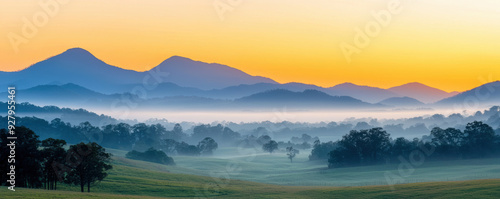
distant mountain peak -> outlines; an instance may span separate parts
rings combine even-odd
[[[331,87],[332,88],[342,89],[346,89],[363,88],[370,88],[383,90],[381,88],[375,87],[364,85],[360,85],[349,82],[344,82],[346,83],[339,84],[335,86]]]
[[[83,61],[87,61],[92,59],[101,61],[88,51],[82,48],[76,47],[78,48],[72,48],[67,50],[60,54],[50,58],[49,59],[58,57],[62,57],[67,60],[68,59]]]
[[[435,102],[451,96],[456,95],[453,93],[449,93],[439,89],[417,82],[411,82],[398,86],[387,89],[398,94],[402,96],[413,98],[425,103],[433,103]]]
[[[379,104],[389,105],[390,106],[403,107],[407,107],[420,106],[425,105],[424,103],[417,100],[413,98],[407,97],[392,97],[379,102]]]
[[[423,84],[418,82],[410,82],[403,85],[414,85],[427,86]]]
[[[421,91],[428,91],[441,92],[448,93],[446,92],[436,88],[431,87],[427,85],[417,82],[411,82],[402,85],[389,88],[388,90],[398,91],[399,90],[417,89]]]
[[[206,90],[213,89],[221,89],[226,87],[244,84],[269,83],[276,83],[273,79],[257,76],[252,76],[236,68],[221,64],[215,63],[208,63],[200,61],[196,61],[192,59],[179,56],[172,56],[161,63],[153,69],[153,71],[158,70],[170,74],[167,78],[169,81],[185,87],[193,87]]]
[[[199,62],[192,59],[185,57],[177,55],[173,55],[175,56],[172,56],[162,62],[163,64],[163,62],[174,61],[184,61],[197,62]]]
[[[429,86],[418,82],[409,82],[411,83],[407,83],[399,86],[393,87],[392,88],[406,87],[419,88],[429,88],[436,89],[434,88]]]
[[[355,84],[350,82],[346,82],[336,85],[337,86],[341,87],[346,86],[344,87],[353,86],[359,86]]]
[[[80,47],[76,47],[68,49],[64,52],[62,53],[75,53],[82,54],[84,53],[91,54],[90,52],[85,49],[84,49]]]

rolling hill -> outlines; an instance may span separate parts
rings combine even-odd
[[[350,83],[344,83],[328,88],[326,92],[331,95],[344,96],[349,96],[371,103],[375,103],[388,98],[395,97],[401,96],[391,91],[379,88],[367,86],[362,86]]]
[[[116,157],[113,161],[113,168],[109,173],[108,177],[101,182],[93,186],[90,193],[81,193],[78,186],[71,186],[63,184],[58,184],[57,191],[51,190],[16,188],[16,192],[9,191],[6,187],[0,189],[0,194],[5,198],[31,198],[35,199],[58,198],[465,198],[496,198],[500,193],[500,179],[494,179],[442,182],[425,182],[395,185],[392,187],[388,185],[364,186],[287,186],[261,183],[232,179],[229,173],[215,173],[211,176],[204,176],[173,173],[168,170],[177,168],[151,163],[137,161]],[[359,175],[363,176],[365,172],[361,171]],[[347,175],[340,172],[338,175]]]
[[[378,103],[390,106],[399,107],[417,107],[424,106],[425,104],[415,99],[408,97],[392,97],[394,98],[389,98],[381,101]]]
[[[285,106],[305,108],[355,108],[353,109],[362,108],[373,108],[378,106],[370,104],[354,98],[347,96],[332,96],[320,91],[314,90],[306,90],[302,92],[295,92],[283,89],[276,89],[255,94],[235,100],[235,102],[240,104],[244,104],[248,106],[259,106],[263,107],[272,106]]]

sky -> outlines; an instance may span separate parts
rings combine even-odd
[[[177,55],[205,62],[225,64],[239,69],[249,74],[269,77],[281,83],[298,82],[328,87],[347,82],[386,88],[412,82],[418,82],[447,91],[464,91],[488,82],[500,80],[500,1],[496,0],[318,0],[311,1],[295,0],[151,0],[147,1],[133,0],[22,0],[2,0],[0,4],[0,71],[17,71],[74,47],[84,48],[106,63],[126,69],[141,71],[149,70],[171,56]]]

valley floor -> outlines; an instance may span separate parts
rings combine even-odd
[[[500,194],[500,172],[499,159],[467,160],[448,162],[426,162],[415,168],[409,176],[404,178],[406,184],[390,185],[383,174],[388,171],[398,173],[398,165],[359,167],[336,169],[326,169],[326,164],[322,162],[313,162],[307,161],[307,153],[302,154],[291,163],[282,153],[233,156],[224,155],[225,148],[218,152],[219,158],[209,157],[174,157],[177,166],[168,166],[123,158],[124,151],[108,150],[113,153],[113,168],[106,179],[91,188],[91,193],[81,193],[78,186],[58,185],[58,191],[19,188],[14,192],[10,191],[5,187],[0,187],[0,198],[155,198],[159,197],[164,198],[277,198],[498,198]],[[470,180],[474,178],[485,178],[480,180]],[[417,182],[421,180],[426,182]]]

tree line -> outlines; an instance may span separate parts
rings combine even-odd
[[[194,127],[194,133],[190,135],[184,132],[180,124],[175,124],[172,130],[167,130],[162,124],[150,124],[140,123],[132,125],[126,123],[108,124],[101,127],[95,126],[88,122],[83,122],[77,125],[73,125],[58,118],[51,120],[50,122],[40,118],[32,117],[25,117],[19,120],[20,125],[27,126],[35,130],[42,139],[51,138],[62,139],[70,143],[77,143],[91,141],[98,143],[104,147],[129,151],[133,150],[140,151],[145,151],[152,147],[165,152],[170,155],[209,155],[218,147],[212,147],[216,144],[221,143],[236,145],[241,138],[241,134],[219,124],[214,126],[208,125],[200,125]],[[0,121],[6,120],[6,117],[0,117]],[[198,143],[193,145],[188,143]]]
[[[432,129],[429,136],[424,136],[425,139],[414,138],[412,141],[402,137],[393,140],[387,132],[381,128],[373,128],[365,130],[352,130],[347,134],[343,136],[341,140],[334,142],[321,143],[317,140],[314,144],[309,160],[328,159],[328,164],[329,168],[352,166],[379,164],[398,161],[398,157],[409,157],[413,152],[426,149],[431,152],[430,159],[440,160],[457,159],[480,158],[489,157],[500,154],[500,136],[496,135],[492,127],[482,122],[475,121],[467,124],[464,130],[453,128],[444,129],[437,127]]]
[[[83,193],[85,185],[89,193],[91,185],[104,179],[107,175],[106,171],[112,169],[110,162],[111,158],[111,154],[107,153],[103,147],[94,142],[82,143],[69,146],[68,151],[63,147],[67,144],[65,140],[50,138],[40,141],[39,136],[30,129],[23,126],[15,128],[17,137],[16,143],[16,154],[15,165],[16,173],[15,177],[16,187],[35,188],[42,188],[50,190],[56,190],[58,182],[69,184],[79,185]],[[11,140],[6,139],[8,135],[6,129],[0,129],[0,171],[8,171],[9,166],[7,159],[10,151],[7,145]],[[0,175],[0,185],[6,185],[7,175]]]

